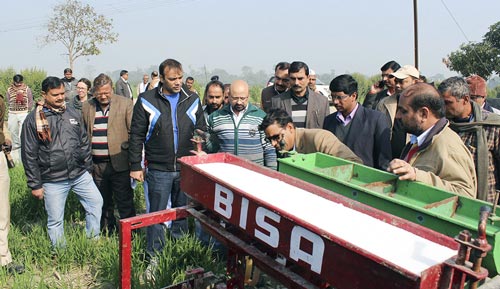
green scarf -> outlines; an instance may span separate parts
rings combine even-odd
[[[489,159],[488,154],[488,145],[485,132],[482,126],[500,126],[500,116],[493,113],[487,115],[484,121],[481,107],[474,102],[471,102],[475,121],[467,123],[456,123],[450,120],[450,128],[458,133],[467,132],[475,132],[477,140],[477,157],[476,168],[478,188],[477,194],[477,198],[481,200],[487,200],[488,192],[488,163]]]

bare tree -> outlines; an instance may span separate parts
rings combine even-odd
[[[97,14],[92,6],[82,3],[77,0],[65,0],[67,1],[54,7],[54,12],[47,22],[47,33],[41,41],[43,46],[56,42],[62,43],[67,50],[68,59],[70,68],[73,69],[75,60],[83,56],[99,55],[101,52],[98,46],[102,44],[113,43],[117,41],[118,37],[117,33],[112,32],[113,27],[111,18],[109,20],[103,15]]]

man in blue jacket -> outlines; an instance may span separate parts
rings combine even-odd
[[[47,77],[42,83],[42,93],[43,99],[37,103],[36,107],[27,117],[23,125],[21,141],[21,153],[28,186],[32,191],[33,196],[39,199],[45,199],[45,207],[48,219],[48,233],[53,247],[65,246],[63,219],[65,203],[70,190],[76,193],[86,212],[86,221],[87,237],[92,238],[99,237],[101,212],[103,201],[100,193],[95,185],[90,172],[92,168],[92,160],[88,138],[82,118],[81,113],[72,107],[65,107],[64,83],[58,77]]]
[[[148,195],[150,206],[150,212],[165,210],[170,196],[173,208],[186,205],[187,201],[184,193],[180,191],[180,166],[177,161],[181,157],[189,155],[193,147],[191,140],[195,129],[206,130],[206,126],[201,103],[198,95],[189,91],[182,83],[183,71],[181,63],[173,59],[167,59],[161,63],[159,67],[161,83],[154,89],[146,91],[140,95],[134,107],[129,140],[129,157],[131,168],[130,177],[138,181],[144,181],[143,170],[141,166],[142,152],[144,148],[148,172],[146,178],[148,185]],[[157,264],[156,254],[164,248],[165,225],[161,224],[147,227],[147,252],[152,270]],[[177,220],[172,223],[171,236],[180,237],[187,229],[187,220]]]

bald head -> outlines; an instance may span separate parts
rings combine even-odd
[[[243,80],[236,80],[232,82],[230,87],[231,95],[236,96],[248,96],[249,94],[249,87],[247,83]]]
[[[411,108],[415,111],[423,107],[427,107],[432,114],[437,118],[441,118],[444,117],[444,103],[439,93],[434,86],[426,83],[417,83],[412,85],[406,89],[401,92],[401,98],[407,99],[409,104]]]
[[[242,111],[245,110],[248,104],[249,98],[249,87],[247,83],[245,81],[241,80],[236,80],[231,83],[229,100],[233,111],[237,114]]]

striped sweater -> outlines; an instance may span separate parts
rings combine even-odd
[[[210,114],[208,121],[208,130],[210,137],[206,144],[206,149],[209,153],[220,152],[228,152],[265,166],[276,169],[277,165],[275,149],[269,143],[265,141],[265,135],[263,131],[259,131],[258,127],[266,115],[264,111],[253,105],[249,104],[245,113],[236,127],[232,113],[229,105],[226,105],[221,109]]]

